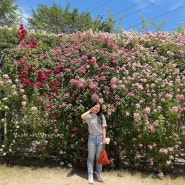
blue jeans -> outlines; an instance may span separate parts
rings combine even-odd
[[[94,160],[96,156],[96,160],[97,160],[103,149],[102,139],[102,135],[89,135],[88,142],[88,157],[87,162],[88,174],[93,174],[93,170]],[[96,163],[96,171],[97,173],[101,173],[102,171],[102,165]]]

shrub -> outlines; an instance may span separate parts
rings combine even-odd
[[[1,97],[2,123],[7,122],[8,126],[8,133],[3,152],[7,155],[29,155],[33,154],[41,158],[51,155],[55,155],[62,165],[79,167],[86,166],[88,133],[86,124],[80,118],[80,114],[89,109],[94,101],[103,102],[103,109],[108,123],[107,136],[111,138],[111,142],[108,148],[111,160],[115,162],[116,167],[137,167],[144,161],[147,168],[160,172],[170,169],[177,151],[182,145],[184,134],[181,130],[185,128],[179,122],[184,119],[185,102],[184,98],[185,86],[184,66],[185,50],[183,43],[184,34],[159,32],[141,34],[133,32],[123,32],[119,35],[103,33],[79,32],[73,34],[49,35],[43,32],[28,31],[24,36],[16,35],[19,41],[12,40],[10,44],[11,48],[10,52],[11,57],[5,57],[0,84],[1,92]],[[4,28],[11,36],[15,31]]]

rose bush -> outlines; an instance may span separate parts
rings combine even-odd
[[[8,126],[7,138],[4,142],[5,146],[2,151],[7,155],[13,155],[17,154],[30,156],[32,154],[42,158],[51,155],[56,156],[62,166],[79,167],[86,166],[87,150],[87,125],[81,121],[80,115],[90,107],[95,100],[103,103],[103,110],[108,122],[107,136],[112,139],[108,147],[109,155],[116,167],[138,167],[143,161],[146,167],[161,173],[172,168],[177,150],[183,146],[184,137],[183,126],[185,103],[184,95],[185,89],[185,78],[184,63],[185,57],[184,34],[159,32],[142,34],[124,31],[120,34],[81,32],[67,35],[63,34],[57,35],[42,32],[26,31],[21,24],[18,33],[7,28],[1,28],[2,31],[14,34],[14,39],[11,43],[10,57],[3,57],[0,85],[1,91],[1,124],[6,122]]]

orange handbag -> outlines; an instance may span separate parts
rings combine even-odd
[[[107,153],[105,149],[104,148],[100,155],[97,161],[98,164],[110,164],[110,160],[108,158]]]

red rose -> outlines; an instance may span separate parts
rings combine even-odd
[[[27,86],[31,85],[30,84],[30,83],[29,79],[25,79],[24,81],[24,85]]]
[[[35,85],[36,86],[40,88],[41,86],[41,82],[36,82]]]
[[[52,106],[52,104],[48,104],[50,105],[46,105],[45,108],[46,109],[50,109]]]

